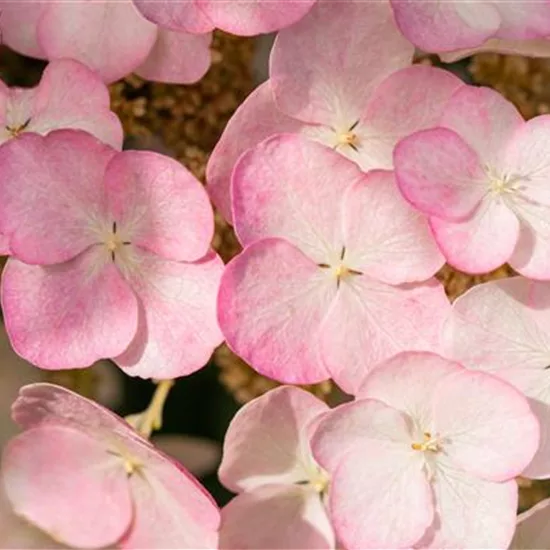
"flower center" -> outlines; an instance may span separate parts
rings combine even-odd
[[[337,282],[337,287],[339,287],[342,280],[348,279],[350,277],[354,275],[362,275],[362,272],[350,268],[345,264],[344,260],[346,249],[347,248],[343,247],[340,255],[340,259],[334,264],[319,263],[318,266],[324,269],[330,269]]]
[[[359,119],[347,129],[342,131],[335,131],[336,135],[336,144],[334,147],[335,150],[342,146],[346,146],[351,148],[357,152],[360,144],[360,140],[358,135],[354,131],[359,123]]]
[[[17,126],[13,126],[7,125],[5,127],[6,131],[9,133],[10,137],[14,138],[20,135],[28,126],[32,118],[28,118],[24,123]]]
[[[117,223],[113,221],[112,231],[107,234],[104,240],[104,244],[110,254],[113,261],[115,260],[115,254],[121,247],[126,246],[132,243],[129,241],[123,241],[119,233],[117,233]]]
[[[438,437],[432,437],[432,434],[429,432],[423,432],[423,441],[419,443],[420,442],[413,442],[411,445],[412,449],[417,451],[428,452],[436,453],[441,451],[442,447]]]
[[[493,195],[500,196],[517,192],[519,190],[517,184],[521,181],[522,177],[515,175],[502,175],[498,174],[490,167],[486,166],[485,170],[487,174],[489,182],[489,187],[490,191]]]
[[[327,494],[330,480],[327,472],[315,464],[311,464],[308,468],[308,479],[303,481],[296,482],[297,485],[307,486],[311,488],[320,495],[323,496]]]

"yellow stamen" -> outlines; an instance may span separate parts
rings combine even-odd
[[[424,432],[423,437],[424,435],[424,440],[422,443],[414,442],[411,445],[412,449],[416,451],[421,451],[425,452],[427,451],[435,453],[441,451],[441,446],[437,438],[432,438],[431,432]]]

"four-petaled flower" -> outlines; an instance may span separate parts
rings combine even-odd
[[[7,496],[17,514],[69,547],[101,548],[116,544],[121,548],[216,548],[219,522],[219,510],[207,492],[184,468],[158,451],[119,417],[99,405],[64,388],[49,384],[35,384],[23,387],[13,407],[13,418],[25,430],[5,447],[2,459],[2,479]]]
[[[335,547],[334,536],[324,504],[329,485],[328,475],[314,462],[309,445],[316,421],[330,409],[322,402],[300,388],[282,387],[271,391],[244,406],[232,420],[225,437],[223,459],[219,472],[220,479],[225,486],[238,494],[222,511],[222,522],[220,532],[220,548],[307,548],[330,549]]]
[[[346,548],[506,548],[513,535],[516,521],[517,485],[514,479],[527,466],[537,449],[539,438],[538,423],[524,397],[512,386],[489,374],[471,371],[434,354],[405,352],[381,364],[362,380],[355,402],[340,406],[321,418],[311,443],[314,458],[329,473],[331,480],[328,498],[328,507],[337,538]]]
[[[129,374],[144,377],[171,378],[190,373],[202,367],[222,338],[216,319],[216,295],[223,267],[222,261],[208,249],[213,233],[213,214],[206,194],[200,183],[176,161],[153,152],[133,151],[117,152],[84,132],[59,130],[44,137],[33,134],[24,135],[0,148],[0,231],[7,236],[13,257],[9,259],[2,276],[2,301],[6,327],[14,349],[33,364],[49,369],[84,367],[101,358],[110,357]]]
[[[525,122],[515,107],[495,91],[486,88],[464,87],[455,93],[446,106],[438,127],[415,133],[399,142],[394,153],[396,178],[405,197],[422,212],[430,216],[430,225],[440,248],[450,264],[467,273],[483,273],[495,269],[506,262],[523,275],[537,279],[550,279],[550,257],[547,252],[550,245],[550,156],[548,152],[548,139],[550,135],[550,116],[543,115]]]
[[[218,318],[229,347],[261,373],[287,383],[312,383],[332,377],[344,390],[353,393],[360,373],[402,349],[437,350],[440,326],[450,306],[441,285],[431,277],[443,264],[424,217],[408,206],[396,188],[391,172],[375,171],[365,174],[351,161],[322,145],[296,135],[280,135],[269,139],[243,155],[234,172],[232,192],[235,230],[245,250],[229,263],[224,273],[218,298]]]

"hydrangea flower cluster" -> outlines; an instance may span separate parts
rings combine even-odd
[[[467,84],[447,70],[413,63],[415,47],[452,59],[487,48],[546,56],[550,31],[549,2],[290,0],[130,0],[72,2],[6,1],[0,19],[4,41],[18,52],[50,60],[36,89],[0,87],[0,251],[7,256],[0,289],[4,325],[13,348],[22,358],[44,370],[81,369],[108,358],[129,375],[153,380],[158,388],[145,411],[122,419],[103,406],[59,386],[40,382],[22,387],[11,414],[22,431],[3,448],[0,473],[0,546],[37,548],[285,548],[338,549],[546,548],[550,543],[550,498],[518,516],[518,477],[550,480],[550,116],[544,114],[527,121],[496,91]],[[133,71],[150,80],[192,82],[208,69],[211,31],[215,28],[246,36],[277,31],[267,79],[237,110],[208,160],[206,188],[177,160],[149,151],[122,150],[122,126],[110,108],[107,84]],[[233,418],[224,441],[219,479],[236,496],[221,509],[191,473],[154,446],[149,437],[162,426],[162,408],[175,379],[201,369],[221,342],[258,372],[284,385],[246,404]],[[475,286],[451,304],[435,276],[445,263],[470,274],[484,274],[508,262],[519,275]],[[243,250],[225,266],[211,247],[215,221],[209,199],[233,227]],[[331,379],[347,395],[330,405],[297,386]]]

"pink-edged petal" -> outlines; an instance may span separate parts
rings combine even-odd
[[[157,27],[142,17],[131,0],[114,0],[107,2],[50,2],[38,25],[38,40],[42,49],[50,59],[63,58],[73,58],[96,70],[105,82],[113,82],[131,72],[145,61],[155,42],[157,33]]]
[[[550,116],[545,115],[534,118],[516,130],[503,154],[502,172],[514,180],[510,197],[512,206],[522,223],[518,243],[510,262],[519,272],[528,277],[536,279],[550,279],[550,263],[545,252],[550,241],[550,193],[547,188],[550,177],[550,164],[542,143],[550,137]]]
[[[128,349],[115,358],[115,362],[129,375],[147,378],[166,379],[191,374],[207,363],[213,351],[223,340],[216,317],[216,298],[223,270],[223,263],[217,255],[209,252],[204,258],[192,263],[166,261],[144,251],[136,252],[134,261],[126,275],[130,284],[137,294],[140,308],[137,332]]]
[[[344,227],[344,241],[346,245],[345,261],[347,265],[389,284],[423,281],[434,275],[443,266],[444,260],[436,245],[427,220],[423,215],[416,211],[404,200],[396,186],[392,172],[370,171],[361,182],[356,184],[346,192],[343,209]]]
[[[475,212],[467,220],[460,222],[448,222],[435,217],[430,218],[430,224],[435,238],[441,251],[449,264],[458,269],[467,273],[484,273],[494,270],[510,260],[518,241],[520,230],[520,224],[516,215],[505,200],[501,197],[488,195],[480,204]]]
[[[2,42],[14,50],[26,56],[40,58],[45,58],[46,55],[39,44],[37,38],[37,26],[42,16],[47,9],[49,3],[42,0],[32,1],[34,0],[4,0],[2,3],[2,15],[0,19],[0,27],[2,35]]]
[[[230,348],[262,374],[287,383],[312,383],[327,379],[329,375],[321,361],[318,337],[319,328],[336,293],[335,279],[287,241],[280,239],[265,239],[249,246],[228,264],[223,275],[218,298],[218,317],[222,331]]]
[[[17,353],[32,363],[46,369],[66,369],[87,367],[99,359],[118,355],[127,347],[136,331],[138,318],[138,304],[134,294],[106,253],[95,247],[68,262],[53,266],[30,266],[13,258],[9,260],[4,270],[2,280],[2,304],[6,327],[12,345]]]
[[[548,386],[548,373],[543,371],[537,371],[531,373],[535,376],[530,377],[530,382],[534,388],[544,388],[545,398],[541,399],[532,398],[528,400],[531,409],[537,418],[540,426],[540,436],[538,448],[533,458],[529,464],[521,473],[522,477],[534,479],[548,479],[550,475],[550,407],[549,400],[550,394]],[[522,382],[525,382],[526,376],[521,376]]]
[[[234,492],[249,491],[263,485],[272,484],[291,484],[309,480],[311,462],[309,444],[308,427],[315,418],[328,410],[327,406],[308,392],[297,388],[284,386],[271,391],[245,405],[232,420],[225,437],[222,463],[219,472],[220,479],[225,486]]]
[[[423,457],[411,448],[410,421],[403,413],[374,400],[362,400],[339,407],[321,419],[312,441],[312,448],[316,459],[331,475],[329,495],[329,512],[338,540],[347,548],[406,548],[412,546],[422,535],[433,519],[433,500],[425,472]]]
[[[510,547],[511,550],[531,550],[537,548],[547,548],[550,544],[550,499],[545,499],[518,516],[516,531]]]
[[[205,33],[213,30],[215,25],[210,21],[198,6],[196,0],[133,0],[135,5],[144,17],[154,23],[161,27],[175,31],[182,31],[190,33]]]
[[[402,36],[396,28],[388,2],[336,1],[319,0],[307,17],[292,27],[279,33],[272,51],[270,63],[270,73],[276,102],[283,112],[302,121],[333,126],[341,119],[352,124],[359,118],[370,95],[381,80],[393,71],[407,66],[411,63],[413,48]]]
[[[28,263],[53,264],[69,260],[97,241],[96,237],[90,227],[101,214],[100,208],[103,197],[102,182],[106,165],[117,152],[90,135],[83,132],[71,130],[58,130],[44,137],[34,134],[23,135],[0,147],[0,232],[8,237],[11,251],[16,257]]]
[[[313,490],[305,487],[288,485],[268,485],[238,495],[222,509],[222,520],[220,532],[220,546],[221,550],[244,549],[271,549],[275,550],[284,548],[329,550],[335,547],[334,534],[320,495]]]
[[[430,280],[423,284],[414,285],[390,286],[365,276],[352,276],[343,282],[323,324],[319,338],[322,358],[333,379],[347,392],[354,394],[368,372],[378,363],[401,351],[410,350],[437,351],[439,347],[439,333],[450,306],[442,287],[436,280]]]
[[[471,2],[435,0],[391,0],[397,25],[408,39],[421,49],[428,52],[450,51],[460,48],[467,48],[480,45],[494,34],[499,28],[501,20],[497,7],[488,2]]]
[[[238,159],[244,151],[258,144],[270,136],[280,133],[298,133],[304,125],[298,121],[283,114],[275,105],[270,81],[269,80],[256,88],[239,107],[226,126],[209,159],[206,171],[207,188],[212,201],[227,221],[233,222],[230,192],[231,174]]]
[[[28,430],[12,440],[4,450],[2,461],[2,476],[6,492],[16,514],[20,515],[57,539],[72,547],[97,548],[113,544],[127,531],[132,519],[132,506],[127,478],[123,463],[107,452],[105,447],[87,434],[73,428],[52,425]]]
[[[464,370],[450,375],[439,383],[433,397],[433,431],[441,436],[446,459],[472,475],[492,481],[502,482],[511,479],[520,474],[531,461],[539,445],[539,423],[530,408],[527,400],[516,388],[494,376],[481,372]],[[506,430],[500,429],[505,424]]]
[[[259,239],[270,237],[286,238],[303,252],[318,262],[331,262],[339,257],[342,246],[342,228],[340,210],[343,193],[353,184],[362,180],[364,176],[356,165],[330,149],[300,136],[284,134],[269,139],[242,155],[233,173],[232,186],[233,212],[236,232],[242,244],[247,245]]]
[[[388,77],[374,90],[362,115],[357,133],[359,138],[359,152],[358,161],[363,170],[375,168],[393,169],[393,150],[398,141],[417,131],[437,126],[443,113],[443,108],[456,90],[464,86],[461,80],[448,71],[423,65],[415,65],[395,72]]]
[[[400,141],[394,151],[395,174],[400,190],[408,201],[424,213],[450,220],[462,219],[472,213],[487,191],[487,178],[477,154],[458,134],[446,128],[435,128],[418,132]]]
[[[133,524],[127,534],[119,543],[119,547],[124,549],[171,548],[201,548],[208,549],[217,548],[220,517],[219,509],[211,497],[195,478],[185,470],[152,449],[142,446],[140,454],[143,465],[141,474],[132,475],[129,480],[134,508]]]
[[[12,507],[6,496],[2,483],[0,483],[0,547],[8,549],[34,549],[38,550],[53,549],[62,549],[67,547],[55,541],[44,532],[21,517],[17,516],[14,512]]]
[[[368,375],[364,378],[357,391],[356,397],[379,400],[391,407],[402,411],[416,420],[420,426],[430,426],[433,419],[433,399],[437,386],[445,377],[463,370],[462,366],[433,353],[417,352],[410,352],[406,351],[398,354],[386,361],[382,362]]]
[[[211,33],[199,34],[192,34],[185,32],[177,32],[159,28],[156,42],[145,61],[135,70],[136,74],[148,80],[172,83],[179,83],[190,84],[199,81],[207,72],[211,63],[211,57],[210,46],[212,39]]]
[[[121,123],[115,114],[109,110],[110,101],[108,89],[96,73],[92,71],[84,65],[75,61],[65,59],[51,62],[46,68],[35,94],[33,104],[33,112],[29,114],[30,121],[25,131],[45,134],[55,129],[62,129],[67,128],[83,130],[93,135],[102,141],[117,149],[122,148],[123,133]]]
[[[425,549],[488,548],[486,549],[507,548],[515,528],[517,504],[517,485],[515,480],[503,483],[492,483],[470,475],[448,463],[442,464],[443,460],[438,460],[438,467],[431,484],[435,499],[435,516],[434,523],[415,547]]]
[[[547,2],[539,2],[531,4],[530,2],[498,2],[496,5],[500,16],[501,22],[500,27],[496,35],[499,38],[523,40],[550,36],[550,4]]]
[[[550,361],[550,331],[546,329],[550,324],[550,284],[534,282],[522,277],[514,277],[503,280],[493,281],[478,285],[469,290],[454,302],[443,332],[443,348],[446,355],[463,363],[466,367],[490,372],[501,377],[510,369],[525,370],[544,369]]]
[[[491,52],[509,55],[517,55],[538,58],[543,58],[550,57],[550,41],[548,38],[527,40],[506,40],[493,38],[476,48],[456,50],[438,55],[444,63],[451,63],[478,53]]]
[[[196,0],[197,4],[208,18],[216,27],[228,32],[242,36],[249,36],[272,32],[291,25],[300,19],[309,11],[316,0],[272,0],[267,2],[263,0],[241,0],[230,2],[223,0]]]
[[[111,434],[116,433],[126,438],[135,438],[139,437],[129,424],[113,413],[97,403],[63,387],[47,383],[35,383],[22,387],[16,400],[12,406],[12,416],[14,421],[25,430],[44,425],[55,425],[66,424],[78,430],[90,434],[93,430],[95,434]]]
[[[125,151],[113,158],[107,167],[105,181],[108,210],[123,238],[132,243],[164,258],[177,261],[195,261],[207,254],[214,230],[214,223],[212,211],[206,192],[197,179],[178,162],[168,157],[149,151]]]
[[[489,88],[469,86],[462,86],[453,96],[447,104],[440,122],[442,126],[454,131],[478,154],[483,163],[494,169],[499,168],[506,159],[507,155],[502,155],[514,133],[524,126],[524,120],[516,107],[499,93]]]

